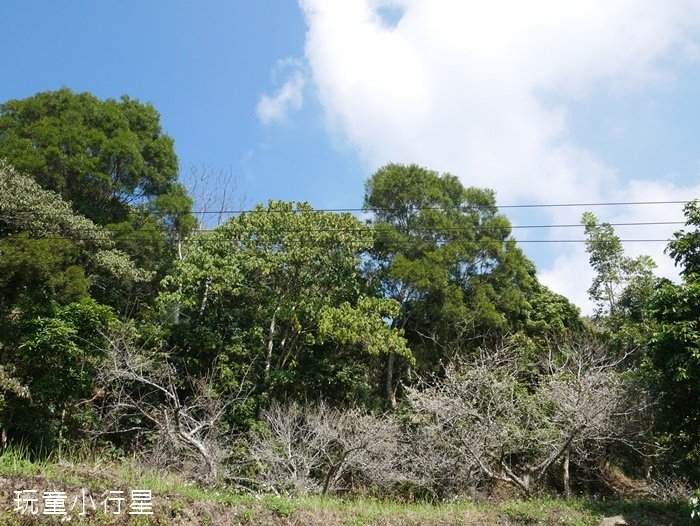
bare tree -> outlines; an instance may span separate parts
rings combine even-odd
[[[219,425],[227,408],[244,401],[249,393],[244,391],[245,381],[241,381],[237,392],[221,394],[214,390],[215,371],[201,377],[195,377],[176,369],[167,353],[148,351],[137,346],[126,330],[118,335],[109,336],[109,361],[102,369],[97,381],[102,393],[102,426],[98,434],[131,434],[152,436],[159,451],[166,453],[168,464],[176,463],[180,459],[195,459],[197,465],[205,467],[204,477],[211,482],[218,479],[219,467],[225,455],[225,445],[219,432]]]
[[[624,443],[631,446],[638,445],[643,433],[630,431],[641,418],[645,403],[639,396],[630,396],[631,383],[618,370],[619,360],[610,360],[593,343],[584,343],[553,350],[545,355],[540,363],[527,366],[514,349],[502,349],[482,354],[473,360],[455,360],[447,366],[444,377],[430,384],[408,389],[408,397],[416,415],[416,421],[427,430],[441,446],[432,450],[435,455],[452,455],[459,460],[462,470],[492,481],[503,481],[514,485],[528,497],[555,464],[562,460],[565,467],[570,454],[588,455],[614,443]],[[568,492],[568,469],[563,473]],[[448,460],[441,458],[435,461],[444,465]]]
[[[246,201],[245,195],[239,195],[236,178],[231,170],[221,170],[217,171],[203,164],[202,166],[190,166],[185,180],[188,191],[194,202],[194,213],[204,228],[213,228],[219,226],[228,219],[233,211],[241,210],[244,206]]]
[[[296,494],[319,493],[320,486],[312,474],[321,461],[321,452],[314,445],[314,431],[306,422],[302,409],[296,404],[282,405],[274,401],[268,409],[261,411],[261,419],[267,425],[251,433],[249,446],[251,459],[257,464],[258,472],[257,476],[259,484],[263,490]]]
[[[390,416],[377,417],[357,409],[341,410],[331,408],[321,402],[310,408],[301,408],[295,404],[282,405],[274,403],[261,416],[267,427],[251,437],[250,450],[251,456],[258,466],[260,483],[265,489],[292,493],[325,493],[351,490],[358,486],[375,486],[384,488],[406,479],[402,468],[407,456],[407,448],[399,424]]]
[[[625,372],[623,368],[631,353],[614,359],[604,346],[588,341],[565,347],[563,351],[552,346],[543,362],[545,374],[541,389],[544,397],[554,406],[550,421],[566,438],[566,448],[562,454],[562,478],[565,495],[570,496],[570,461],[574,461],[580,466],[594,466],[599,469],[601,465],[610,465],[610,446],[622,445],[638,454],[641,459],[653,454],[659,448],[648,440],[651,435],[651,410],[653,402],[648,394],[629,372]]]

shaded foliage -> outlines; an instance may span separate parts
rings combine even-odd
[[[363,367],[357,370],[357,361],[364,362],[363,354],[375,355],[391,348],[407,356],[411,356],[398,331],[388,328],[381,318],[395,312],[394,302],[370,297],[360,271],[360,253],[372,244],[372,232],[352,216],[317,211],[303,203],[270,202],[268,207],[257,206],[254,210],[232,219],[212,232],[195,240],[164,285],[169,289],[158,300],[170,317],[171,340],[180,350],[182,358],[192,372],[205,367],[217,358],[233,380],[242,367],[254,363],[256,392],[262,400],[291,395],[298,397],[320,394],[338,399],[361,397],[366,388]]]
[[[670,450],[666,460],[665,468],[673,472],[680,472],[696,481],[700,479],[700,412],[694,402],[700,398],[700,268],[697,261],[700,250],[700,215],[697,201],[692,201],[685,206],[686,226],[691,228],[678,231],[668,246],[668,251],[681,268],[683,283],[675,284],[666,280],[659,285],[652,299],[651,310],[654,319],[658,325],[650,344],[650,372],[662,409],[659,415],[659,425],[665,442]]]

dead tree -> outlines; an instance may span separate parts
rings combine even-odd
[[[235,211],[243,209],[246,202],[246,196],[239,193],[237,181],[232,171],[221,170],[217,173],[213,168],[203,165],[198,167],[194,166],[189,167],[188,173],[185,177],[187,189],[194,202],[194,213],[204,228],[215,228],[224,223]]]
[[[148,351],[135,345],[131,337],[127,334],[109,337],[109,358],[98,378],[98,383],[105,394],[101,408],[102,424],[99,434],[126,434],[151,435],[159,446],[167,452],[169,463],[174,463],[183,458],[195,458],[197,465],[205,465],[205,480],[216,481],[219,475],[219,467],[225,453],[225,448],[218,429],[223,416],[230,406],[244,402],[248,395],[243,389],[246,381],[241,381],[238,392],[219,394],[214,389],[215,371],[199,378],[192,376],[183,371],[178,371],[167,353]]]
[[[515,486],[527,496],[531,495],[554,465],[561,461],[566,469],[569,454],[586,455],[594,445],[598,448],[616,443],[636,446],[643,433],[629,432],[642,416],[645,402],[639,393],[631,395],[631,385],[619,371],[619,360],[611,360],[591,344],[579,344],[548,352],[539,364],[525,363],[514,348],[483,353],[477,359],[456,361],[448,365],[443,378],[408,390],[408,397],[415,413],[416,422],[430,433],[440,445],[432,451],[434,455],[451,455],[458,459],[463,469],[480,474],[483,479],[506,482]],[[437,464],[446,464],[445,459],[435,459]],[[568,470],[563,474],[568,486]]]
[[[266,426],[250,438],[250,456],[257,463],[259,484],[266,490],[290,493],[326,493],[353,490],[356,485],[386,489],[394,483],[405,480],[403,465],[409,456],[399,424],[390,416],[375,416],[353,408],[345,410],[331,408],[322,402],[306,408],[295,404],[282,405],[276,402],[261,413]]]

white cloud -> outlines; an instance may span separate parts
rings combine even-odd
[[[624,182],[616,171],[570,138],[568,104],[600,91],[639,90],[672,85],[673,72],[666,59],[673,54],[685,60],[695,59],[698,47],[692,36],[700,24],[700,3],[693,0],[577,0],[495,0],[490,2],[455,0],[299,0],[307,22],[306,59],[331,129],[357,149],[371,171],[388,162],[414,162],[459,175],[465,184],[495,188],[500,202],[577,202],[657,200],[662,193],[690,198],[696,190],[641,181]],[[580,277],[587,260],[583,251],[564,244],[553,267],[541,271],[543,281],[580,303],[590,281]],[[397,23],[387,25],[379,9],[386,4],[404,11]],[[660,258],[663,244],[653,249],[647,244],[640,247]],[[550,213],[553,222],[562,215],[555,209]],[[635,214],[656,213],[640,209]],[[615,221],[615,214],[604,220]]]
[[[581,244],[577,244],[565,253],[558,256],[551,267],[538,274],[539,279],[553,290],[565,296],[581,308],[584,314],[590,314],[594,312],[596,306],[588,299],[587,289],[590,285],[595,275],[588,263],[585,251],[585,247]]]
[[[632,180],[625,185],[611,191],[606,197],[612,202],[666,202],[670,204],[650,204],[631,207],[601,207],[593,210],[600,222],[613,223],[617,235],[624,241],[623,246],[627,256],[634,257],[644,254],[651,255],[657,264],[655,275],[677,280],[678,271],[671,258],[665,255],[666,242],[674,232],[684,227],[685,218],[682,212],[682,205],[671,202],[684,201],[700,195],[700,184],[684,187],[680,187],[668,182]],[[588,299],[586,291],[594,277],[583,243],[563,245],[553,264],[539,272],[540,280],[554,290],[568,297],[583,309],[583,313],[590,314],[595,308]],[[570,232],[554,232],[550,237],[560,239],[582,239],[582,230]],[[552,214],[552,222],[557,223],[572,222],[571,212],[557,211]]]
[[[279,60],[272,73],[273,81],[277,83],[279,76],[286,75],[286,80],[274,95],[263,94],[259,100],[256,109],[257,116],[262,123],[266,125],[273,121],[281,121],[286,117],[290,110],[299,110],[303,104],[303,96],[306,80],[300,60],[291,58]]]

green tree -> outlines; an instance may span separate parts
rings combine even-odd
[[[8,421],[11,433],[31,446],[37,446],[49,450],[54,446],[85,437],[93,425],[95,414],[88,400],[93,398],[93,384],[97,370],[101,367],[107,344],[105,337],[115,319],[112,309],[87,297],[69,304],[57,307],[45,316],[38,316],[26,323],[27,333],[20,345],[5,354],[15,366],[16,374],[29,393],[29,400],[19,400],[12,407],[7,407],[2,419]]]
[[[197,224],[190,212],[193,204],[184,187],[177,181],[178,165],[172,138],[162,131],[158,113],[153,106],[124,96],[119,100],[109,99],[101,100],[89,93],[74,93],[66,88],[51,92],[43,92],[22,100],[11,100],[0,105],[0,158],[4,158],[20,172],[35,180],[41,188],[54,191],[80,215],[119,234],[115,238],[118,247],[132,256],[139,266],[159,272],[161,277],[175,254],[174,249]]]
[[[111,99],[103,101],[88,93],[74,93],[66,87],[54,92],[43,92],[22,100],[10,100],[0,106],[0,157],[4,157],[19,171],[30,176],[44,188],[56,191],[81,214],[100,224],[114,223],[127,219],[132,205],[148,202],[162,195],[179,190],[177,179],[178,166],[172,139],[161,131],[158,112],[152,106],[124,96],[118,101]]]
[[[367,300],[360,270],[360,253],[371,246],[373,232],[351,215],[314,211],[308,204],[271,201],[267,207],[259,205],[253,210],[233,218],[213,232],[197,238],[188,249],[185,257],[164,282],[169,292],[162,294],[159,301],[171,322],[172,339],[187,361],[189,370],[206,369],[216,360],[229,372],[227,381],[236,382],[253,363],[256,392],[263,398],[285,395],[343,397],[338,391],[351,392],[355,383],[364,381],[367,371],[357,370],[348,355],[360,356],[386,351],[382,341],[404,355],[410,354],[396,332],[384,326],[382,317],[392,312],[392,303]]]
[[[689,279],[697,279],[697,275],[700,274],[700,205],[697,199],[687,203],[684,208],[684,212],[686,217],[686,226],[694,228],[691,230],[681,230],[675,233],[672,240],[668,244],[667,251],[674,260],[677,266],[681,266],[681,275]]]
[[[590,263],[596,273],[592,285],[588,290],[589,296],[597,305],[597,315],[600,317],[608,315],[614,318],[620,309],[627,309],[641,316],[644,302],[650,297],[654,282],[653,270],[657,266],[649,256],[644,255],[633,258],[625,256],[621,241],[609,223],[599,223],[595,215],[590,212],[584,212],[581,223],[585,226],[586,246]]]
[[[650,368],[656,391],[660,400],[660,409],[658,413],[659,427],[664,442],[670,449],[665,465],[696,482],[700,480],[700,411],[695,403],[700,397],[700,267],[698,257],[700,253],[700,214],[697,201],[691,201],[685,208],[687,230],[676,232],[667,249],[681,269],[682,283],[676,284],[666,280],[657,288],[651,303],[651,313],[658,324],[650,343]]]
[[[396,300],[402,306],[399,315],[392,320],[394,326],[404,331],[418,362],[418,373],[435,372],[441,362],[457,353],[463,353],[496,338],[522,331],[543,329],[546,323],[535,323],[531,301],[537,294],[545,302],[546,289],[537,283],[534,267],[512,240],[510,222],[498,212],[493,191],[464,187],[454,175],[438,173],[415,165],[389,164],[377,171],[366,183],[365,209],[373,215],[371,222],[377,234],[368,271],[386,297]],[[387,398],[393,407],[396,403],[396,365],[394,353],[388,353],[385,382]]]
[[[73,211],[70,205],[54,192],[43,189],[34,181],[18,172],[0,159],[0,364],[3,399],[0,409],[0,427],[10,430],[12,438],[24,441],[27,445],[48,447],[58,439],[78,436],[89,424],[86,419],[91,414],[90,405],[79,403],[91,395],[91,382],[104,347],[101,335],[114,317],[111,307],[98,302],[119,304],[134,286],[150,279],[150,273],[138,268],[127,254],[117,249],[109,231]]]
[[[648,340],[654,329],[654,322],[649,309],[652,296],[659,279],[654,275],[655,263],[648,255],[641,255],[634,258],[625,255],[621,240],[609,223],[599,223],[595,215],[587,211],[582,217],[582,223],[585,227],[586,245],[590,263],[596,274],[588,291],[590,299],[596,303],[595,324],[612,343],[612,347],[619,353],[646,349]]]
[[[149,280],[153,274],[137,267],[129,256],[116,248],[111,232],[74,212],[69,204],[54,192],[42,189],[37,183],[20,173],[4,161],[0,160],[0,257],[4,275],[0,283],[4,291],[4,305],[17,307],[22,301],[20,295],[28,302],[46,306],[56,299],[60,303],[66,303],[53,295],[72,294],[71,300],[86,294],[89,287],[96,296],[116,298],[131,286]]]

